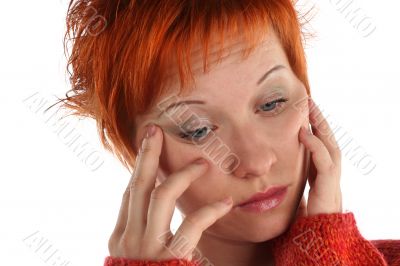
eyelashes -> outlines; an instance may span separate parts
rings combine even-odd
[[[288,99],[283,97],[269,102],[267,102],[261,105],[262,106],[266,107],[267,110],[264,109],[261,111],[265,112],[269,112],[275,114],[276,114],[282,109],[283,105],[282,103],[284,103],[288,101]]]
[[[179,132],[179,136],[180,138],[192,141],[199,141],[204,138],[208,136],[210,132],[216,129],[218,127],[214,127],[204,126],[191,131],[184,131],[182,130],[180,134]],[[208,133],[205,135],[203,134]]]
[[[205,124],[207,125],[200,126],[192,130],[188,129],[185,129],[185,126],[179,126],[180,130],[178,136],[182,139],[187,140],[193,142],[200,142],[206,138],[207,138],[211,131],[217,130],[217,127],[209,124]],[[283,97],[279,98],[262,104],[258,106],[257,112],[261,112],[263,116],[274,116],[280,113],[284,109],[285,103],[290,99]],[[199,124],[202,123],[200,119]]]

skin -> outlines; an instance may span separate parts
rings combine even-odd
[[[329,126],[319,110],[312,102],[307,103],[307,94],[304,86],[292,71],[285,54],[274,32],[270,31],[261,45],[245,60],[241,59],[240,52],[245,46],[236,38],[224,45],[233,51],[206,74],[202,73],[202,57],[196,48],[192,53],[192,69],[195,74],[195,88],[186,95],[179,96],[179,100],[202,100],[206,104],[189,104],[183,105],[189,113],[201,118],[201,122],[196,124],[195,128],[207,127],[200,136],[218,137],[240,161],[236,168],[227,173],[201,148],[201,144],[207,143],[207,137],[199,142],[182,139],[179,134],[179,123],[186,121],[174,113],[165,113],[158,117],[160,110],[156,108],[137,118],[136,123],[138,133],[132,144],[142,148],[137,159],[135,171],[124,194],[118,221],[109,241],[110,256],[158,260],[176,257],[183,253],[171,244],[183,235],[189,244],[185,254],[179,257],[190,259],[194,257],[206,259],[214,265],[273,265],[269,241],[283,233],[297,217],[326,213],[341,212],[340,171],[340,152]],[[288,186],[287,195],[280,205],[263,213],[253,213],[245,212],[236,206],[256,193],[272,186]],[[172,236],[169,227],[175,205],[181,212],[184,220],[176,235]],[[177,76],[171,71],[171,91],[160,102],[177,92]],[[259,87],[256,83],[265,73],[277,65],[283,66],[273,72]],[[150,123],[157,125],[153,137],[142,139]],[[307,203],[302,198],[307,178],[311,187]],[[229,207],[217,202],[230,196],[233,202]],[[310,122],[315,134],[309,135],[301,127],[308,127]],[[288,100],[275,105],[270,102],[282,97]],[[203,165],[192,164],[201,157],[207,162]],[[309,151],[311,155],[310,173],[307,172]],[[164,245],[156,238],[167,232],[162,238]],[[297,107],[298,102],[304,102],[301,108]]]

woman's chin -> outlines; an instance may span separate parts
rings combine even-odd
[[[250,227],[244,228],[245,232],[245,236],[247,241],[257,243],[267,241],[277,237],[282,234],[287,230],[290,225],[291,220],[291,216],[287,213],[283,212],[279,212],[271,217],[271,219],[266,219],[262,221],[254,221]]]
[[[206,230],[206,234],[222,237],[228,239],[239,241],[258,243],[267,241],[277,237],[285,232],[290,225],[292,218],[293,217],[289,211],[285,211],[285,209],[278,210],[275,210],[267,215],[257,214],[259,215],[251,214],[251,215],[240,213],[233,213],[229,214],[217,222]]]

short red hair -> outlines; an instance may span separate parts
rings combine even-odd
[[[203,68],[207,70],[208,46],[212,36],[220,36],[222,49],[225,31],[228,36],[242,36],[247,48],[242,52],[245,58],[261,40],[260,29],[265,32],[272,27],[281,43],[293,71],[306,88],[308,94],[310,94],[303,43],[306,39],[303,29],[305,16],[299,16],[294,7],[295,3],[290,0],[254,0],[250,1],[238,0],[221,1],[209,0],[110,0],[70,0],[67,17],[67,30],[64,41],[65,47],[72,41],[72,52],[68,59],[67,67],[72,88],[66,94],[62,107],[74,110],[73,114],[95,118],[103,146],[114,154],[132,172],[136,151],[132,144],[136,132],[134,122],[137,115],[147,111],[156,104],[156,100],[169,89],[165,84],[168,68],[173,56],[178,59],[175,63],[179,69],[180,91],[185,91],[194,80],[189,63],[189,57],[194,40],[199,41],[203,49]]]

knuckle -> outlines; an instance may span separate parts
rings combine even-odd
[[[117,253],[121,255],[118,256],[125,257],[133,257],[137,259],[150,259],[155,258],[154,253],[157,249],[152,242],[143,238],[129,237],[128,237],[127,234],[123,235],[119,241]]]
[[[197,215],[190,215],[185,218],[185,222],[189,228],[190,227],[194,229],[194,230],[198,230],[202,231],[204,230],[204,226],[199,216]]]
[[[109,239],[108,244],[108,248],[111,256],[119,257],[134,256],[137,254],[134,241],[132,237],[128,237],[126,233],[122,234],[119,238],[113,233]]]
[[[333,163],[333,165],[332,163],[329,167],[329,172],[332,173],[336,173],[337,171],[337,165]]]
[[[121,237],[118,242],[119,242],[118,244],[119,248],[122,252],[124,254],[132,253],[133,250],[135,250],[134,246],[134,242],[133,237],[129,237],[125,232]]]
[[[194,226],[198,225],[198,222],[194,215],[190,215],[186,217],[185,222],[186,222],[188,226]]]
[[[159,240],[158,240],[152,236],[153,237],[145,236],[147,237],[143,237],[140,243],[140,254],[145,255],[150,255],[149,252],[153,252],[160,247],[157,244]]]
[[[130,186],[130,190],[133,191],[138,188],[143,187],[144,187],[146,182],[145,181],[143,177],[139,176],[137,176],[132,182]]]
[[[145,154],[149,153],[152,149],[150,143],[146,143],[148,144],[144,145],[144,147],[142,147],[140,153]]]
[[[108,249],[110,253],[110,254],[114,254],[117,241],[116,240],[114,234],[112,234],[108,241]]]
[[[123,194],[122,199],[124,200],[128,198],[129,198],[130,194],[130,190],[131,186],[130,184],[125,190]]]
[[[109,243],[113,244],[115,245],[118,241],[118,240],[123,233],[124,233],[124,229],[119,226],[119,227],[116,226],[112,232],[109,238]]]
[[[169,188],[168,188],[163,184],[161,184],[151,192],[151,199],[164,199],[170,196],[171,193]]]
[[[335,151],[337,151],[335,150],[340,151],[340,148],[337,141],[333,135],[332,137],[328,139],[329,142],[334,149]]]

